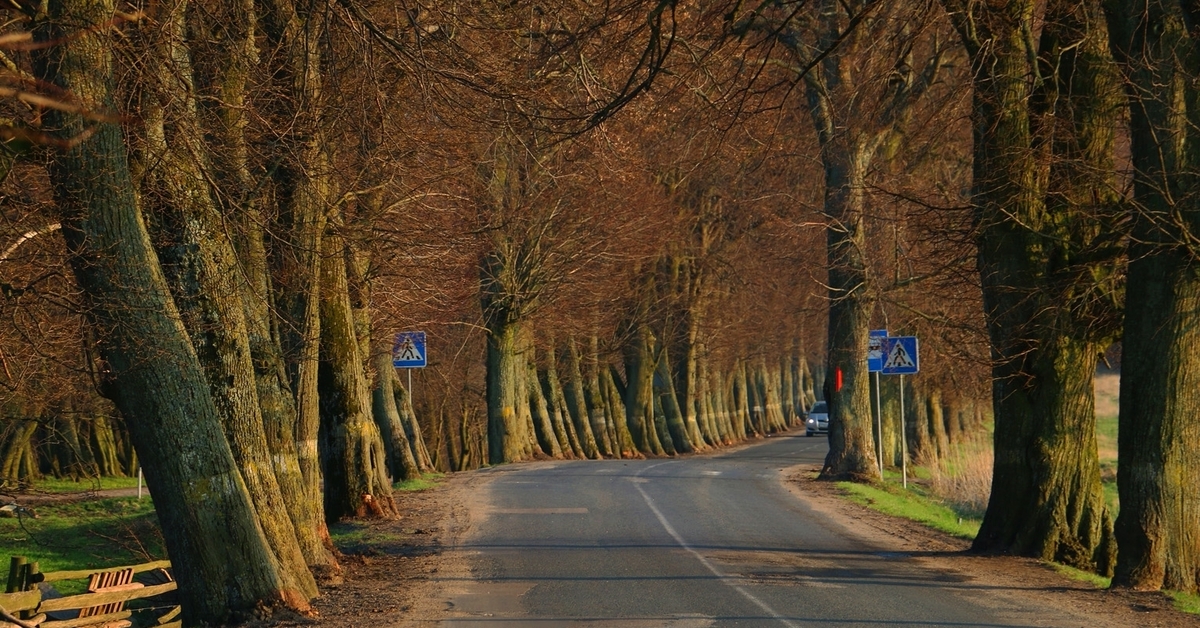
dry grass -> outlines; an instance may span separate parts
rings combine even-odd
[[[927,465],[930,475],[930,492],[964,517],[981,518],[986,509],[992,483],[993,459],[990,441],[985,435],[977,439],[952,446],[947,455],[935,463]]]

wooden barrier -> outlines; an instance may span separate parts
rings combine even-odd
[[[125,628],[133,625],[130,619],[137,611],[146,612],[151,609],[126,609],[124,604],[133,600],[153,598],[176,590],[177,586],[169,574],[170,561],[156,561],[137,565],[94,570],[84,570],[41,573],[36,562],[28,563],[25,557],[11,557],[6,593],[0,593],[0,608],[5,616],[0,619],[0,628],[18,628],[22,626],[35,626],[39,628]],[[44,597],[39,583],[88,579],[87,592],[64,597]],[[180,628],[179,607],[175,604],[149,623],[159,628]],[[134,574],[156,571],[160,584],[133,582]],[[66,617],[50,618],[51,613]],[[157,607],[156,611],[160,613],[165,609]]]

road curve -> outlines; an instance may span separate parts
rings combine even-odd
[[[781,471],[796,464],[821,462],[827,447],[825,439],[786,435],[720,455],[633,461],[584,461],[514,465],[488,470],[469,533],[453,551],[466,553],[472,577],[447,584],[443,626],[603,626],[608,627],[797,626],[1077,626],[1069,615],[1042,607],[1026,607],[1017,594],[922,567],[912,554],[896,554],[863,544],[790,493],[781,480]]]

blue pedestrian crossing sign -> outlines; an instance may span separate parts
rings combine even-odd
[[[427,366],[426,335],[424,331],[410,331],[396,334],[392,352],[394,368],[423,368]]]
[[[901,375],[914,374],[919,371],[919,357],[917,336],[901,336],[899,337],[889,337],[883,340],[882,345],[883,364],[880,373],[891,375]]]
[[[882,343],[888,336],[887,330],[869,330],[868,342],[867,363],[869,373],[874,373],[882,371],[884,360],[882,349]]]

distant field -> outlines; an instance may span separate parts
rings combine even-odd
[[[1095,377],[1094,384],[1096,407],[1098,451],[1105,490],[1114,518],[1119,506],[1116,487],[1117,444],[1119,397],[1119,374],[1100,374]]]

